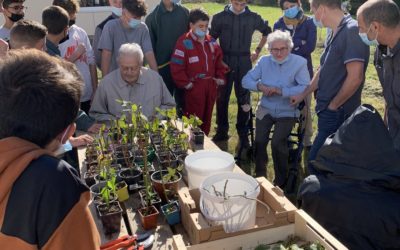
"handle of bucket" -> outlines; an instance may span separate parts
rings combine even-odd
[[[200,208],[201,212],[206,219],[216,221],[223,221],[228,219],[234,216],[235,216],[241,212],[241,210],[239,210],[232,214],[229,215],[228,216],[226,211],[222,216],[218,217],[213,217],[211,216],[207,213],[204,210],[203,196],[200,196]]]

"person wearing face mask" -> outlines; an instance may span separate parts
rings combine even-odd
[[[111,9],[111,15],[110,15],[99,24],[96,26],[95,31],[93,38],[93,42],[92,47],[94,52],[96,63],[96,64],[100,69],[101,65],[101,52],[98,48],[98,44],[104,27],[106,23],[114,19],[116,19],[122,16],[122,0],[109,0],[109,4]]]
[[[88,36],[85,30],[75,24],[76,19],[76,15],[79,9],[79,2],[76,0],[54,0],[52,5],[60,6],[68,12],[69,16],[69,30],[68,28],[69,39],[58,46],[61,53],[61,57],[75,64],[76,65],[84,80],[83,92],[81,98],[81,109],[87,113],[89,112],[91,103],[98,84],[97,71],[94,55]]]
[[[327,45],[322,54],[320,60],[320,67],[314,76],[309,87],[302,93],[291,98],[292,105],[297,105],[308,95],[318,89],[316,96],[316,112],[318,116],[318,131],[310,151],[308,169],[311,174],[313,170],[311,162],[315,159],[320,148],[324,143],[326,138],[337,130],[344,121],[361,103],[361,94],[369,59],[369,48],[362,41],[358,33],[357,21],[350,16],[345,14],[341,7],[341,0],[311,0],[311,9],[314,14],[313,18],[314,24],[318,27],[328,27],[332,29],[331,35],[328,39]]]
[[[217,129],[216,133],[213,137],[213,141],[227,141],[229,138],[228,106],[233,86],[234,87],[238,108],[237,113],[236,128],[239,140],[237,153],[244,152],[250,147],[248,135],[249,131],[250,105],[250,92],[242,87],[241,81],[244,75],[252,68],[252,64],[258,57],[266,41],[267,36],[271,31],[267,21],[263,19],[260,15],[250,10],[247,4],[249,0],[230,0],[230,4],[226,5],[224,10],[214,15],[211,24],[210,34],[214,39],[218,39],[224,55],[224,61],[229,67],[229,72],[226,73],[227,82],[226,86],[218,88],[218,97],[216,103],[216,115]],[[255,50],[251,52],[251,44],[253,35],[256,30],[261,32],[262,36]]]
[[[89,189],[78,176],[78,172],[66,162],[56,157],[55,152],[75,131],[74,121],[77,115],[79,107],[80,91],[82,82],[73,64],[48,55],[42,51],[33,49],[12,50],[0,65],[0,96],[8,98],[0,98],[0,212],[0,243],[1,249],[65,249],[68,241],[68,249],[100,249],[100,238],[88,206],[90,199]],[[26,77],[14,77],[21,74]]]
[[[388,128],[393,141],[394,146],[397,151],[400,151],[400,72],[397,70],[400,66],[400,19],[399,6],[391,0],[371,0],[361,5],[358,11],[357,16],[359,27],[359,34],[364,43],[370,46],[377,46],[374,63],[383,89],[383,94],[385,101],[385,122]]]
[[[291,53],[304,57],[307,61],[308,70],[311,78],[313,77],[313,67],[311,54],[315,50],[317,37],[317,31],[312,19],[304,14],[300,0],[280,0],[279,5],[283,11],[283,15],[274,25],[273,29],[276,30],[288,31],[292,37],[294,45]],[[306,99],[305,106],[301,112],[305,118],[305,130],[303,143],[306,150],[309,151],[311,147],[312,143],[313,128],[312,127],[311,102],[312,94],[309,94]]]
[[[174,96],[177,106],[176,108],[179,116],[183,115],[182,114],[184,103],[182,90],[176,87],[170,72],[170,60],[175,45],[179,37],[188,31],[189,27],[189,10],[180,4],[180,0],[162,0],[146,18],[145,22],[149,29],[150,35],[158,66],[159,74],[162,76],[165,83],[171,94]]]
[[[104,27],[99,43],[98,48],[101,52],[101,69],[103,77],[118,68],[117,58],[119,49],[123,43],[136,43],[140,45],[143,51],[144,56],[151,70],[158,71],[157,63],[154,55],[148,28],[140,19],[147,14],[147,7],[144,0],[122,0],[122,15],[120,18],[109,21]]]
[[[15,22],[16,22],[24,18],[25,11],[26,7],[24,6],[23,5],[25,0],[3,0],[2,3],[2,10],[4,17],[5,22],[0,28],[0,39],[2,39],[6,41],[8,41],[10,37],[10,31]]]
[[[195,115],[203,121],[201,128],[207,136],[210,132],[212,113],[216,98],[217,92],[217,87],[225,85],[225,73],[227,69],[222,60],[223,56],[221,48],[207,33],[208,29],[209,17],[207,13],[200,9],[192,9],[189,15],[190,31],[179,38],[174,49],[171,60],[171,74],[178,88],[184,89],[184,99],[185,103],[184,112],[185,116]]]
[[[266,176],[266,168],[268,160],[266,149],[269,139],[269,135],[272,127],[274,124],[274,131],[271,144],[275,175],[274,184],[282,188],[285,186],[287,177],[289,152],[287,139],[300,113],[298,109],[290,104],[290,97],[301,93],[309,84],[310,78],[307,66],[307,60],[302,57],[291,52],[294,46],[290,33],[286,31],[277,30],[267,36],[267,48],[270,52],[270,55],[261,57],[253,69],[248,72],[244,77],[242,81],[243,87],[252,91],[261,91],[263,95],[257,109],[256,114],[255,154],[256,160],[256,176]]]

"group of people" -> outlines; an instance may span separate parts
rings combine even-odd
[[[378,45],[374,60],[386,103],[385,120],[393,149],[398,152],[400,148],[400,91],[396,83],[399,79],[400,14],[398,6],[391,0],[369,0],[359,8],[356,20],[342,10],[342,0],[311,0],[312,17],[305,16],[300,0],[279,0],[284,15],[276,21],[272,30],[267,21],[248,7],[246,0],[232,0],[223,10],[212,17],[211,26],[209,15],[202,9],[188,10],[175,0],[162,0],[142,23],[141,18],[148,14],[144,0],[109,0],[113,13],[96,27],[92,44],[86,32],[75,24],[80,4],[75,0],[54,0],[52,5],[43,10],[41,23],[31,20],[24,20],[24,0],[3,0],[1,9],[6,21],[0,29],[0,97],[0,160],[0,194],[0,245],[10,249],[18,245],[20,249],[65,247],[95,249],[99,248],[99,239],[87,205],[89,199],[87,187],[79,180],[79,171],[53,156],[94,140],[88,135],[74,137],[75,128],[90,132],[98,131],[100,123],[118,118],[124,110],[116,100],[126,100],[140,105],[144,114],[150,119],[156,115],[155,109],[177,107],[178,114],[197,115],[203,122],[201,128],[208,136],[210,132],[213,107],[216,102],[217,127],[213,141],[229,140],[228,108],[231,92],[234,86],[238,108],[236,126],[240,146],[249,147],[248,135],[251,104],[250,91],[257,91],[262,95],[256,111],[256,134],[255,138],[256,176],[265,176],[268,157],[266,150],[272,127],[274,127],[271,143],[275,174],[274,184],[284,188],[287,180],[289,150],[287,139],[301,111],[306,115],[305,147],[311,147],[309,170],[311,174],[321,173],[320,165],[314,166],[318,153],[325,142],[361,104],[361,95],[370,54],[368,45]],[[316,27],[331,29],[318,68],[314,70],[311,55],[316,47]],[[318,120],[318,132],[312,144],[311,99],[315,95]],[[251,51],[252,37],[255,31],[261,32],[262,36],[255,50]],[[305,199],[304,206],[318,218],[319,212]],[[264,46],[270,53],[257,59]],[[66,159],[76,163],[76,152]],[[97,67],[101,70],[102,80],[98,84]],[[34,190],[28,198],[23,194],[24,190]],[[306,104],[302,111],[297,107],[303,100]],[[313,201],[318,199],[319,194],[313,194]],[[77,224],[80,230],[70,229]],[[21,209],[33,211],[25,214]],[[310,197],[303,191],[302,197]],[[307,183],[316,183],[314,178]]]

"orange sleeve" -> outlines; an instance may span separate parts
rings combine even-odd
[[[88,206],[90,194],[86,192],[81,195],[81,197],[79,201],[67,215],[63,221],[50,238],[43,248],[43,250],[50,250],[55,249],[66,250],[75,249],[96,250],[100,249],[100,237]]]

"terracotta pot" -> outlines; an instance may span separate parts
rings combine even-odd
[[[159,212],[154,206],[149,206],[151,207],[142,208],[138,210],[141,222],[142,225],[145,230],[148,230],[153,229],[157,227],[157,223]]]
[[[160,171],[155,171],[151,176],[151,180],[154,188],[161,198],[163,202],[166,202],[167,200],[164,193],[164,188],[161,179],[160,175]],[[179,172],[176,172],[177,177],[178,178],[174,181],[165,182],[164,185],[167,190],[171,191],[176,194],[178,192],[179,186],[179,181],[181,180],[182,176]],[[169,172],[166,170],[162,170],[162,174],[165,175]]]

